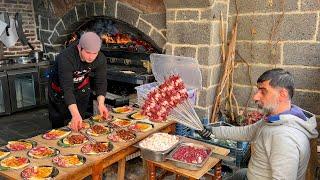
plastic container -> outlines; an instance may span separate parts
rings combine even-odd
[[[166,77],[167,78],[170,75],[175,74],[179,74],[181,78],[184,82],[188,90],[189,89],[198,89],[202,87],[202,78],[200,69],[197,60],[193,58],[189,57],[185,57],[169,55],[161,54],[152,54],[151,53],[150,58],[153,74],[155,77],[156,81],[162,83]]]

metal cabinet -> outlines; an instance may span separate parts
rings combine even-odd
[[[9,92],[8,83],[7,74],[4,72],[0,72],[0,115],[6,115],[11,113],[11,109],[10,96]]]
[[[37,68],[31,68],[27,69],[20,69],[7,71],[8,80],[10,95],[11,108],[11,112],[21,111],[27,109],[29,109],[35,107],[40,104],[39,91],[39,87],[38,72]]]

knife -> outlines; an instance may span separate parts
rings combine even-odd
[[[234,162],[236,159],[232,157],[228,156],[226,156],[212,152],[211,157],[223,160],[224,161],[230,162]]]

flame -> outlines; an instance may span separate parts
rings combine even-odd
[[[129,35],[127,34],[117,34],[113,35],[109,34],[104,34],[100,36],[103,41],[104,42],[108,44],[116,43],[117,44],[127,44],[131,42],[132,42],[132,41]]]

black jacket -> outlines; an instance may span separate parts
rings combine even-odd
[[[106,69],[106,58],[103,53],[99,52],[97,57],[92,63],[88,63],[81,61],[78,50],[77,45],[72,45],[65,49],[57,56],[53,66],[50,71],[49,86],[53,83],[58,86],[61,90],[61,95],[63,95],[67,106],[71,104],[76,104],[76,92],[84,88],[80,85],[88,78],[90,79],[89,74],[92,73],[94,74],[95,90],[97,96],[101,95],[105,96],[107,88]],[[90,85],[87,83],[86,87]]]

